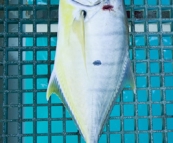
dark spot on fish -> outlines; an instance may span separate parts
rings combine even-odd
[[[92,63],[96,66],[98,66],[102,64],[100,60],[97,60]]]
[[[107,10],[112,11],[113,10],[113,6],[111,5],[104,5],[102,8],[102,10]]]
[[[87,12],[84,10],[82,10],[82,13],[84,17],[85,19],[87,15]]]

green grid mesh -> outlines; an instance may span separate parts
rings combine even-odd
[[[28,2],[21,0],[15,1],[11,0],[0,1],[0,112],[0,129],[0,142],[5,143],[30,143],[28,142],[38,143],[42,142],[49,143],[69,143],[73,142],[84,143],[84,141],[67,111],[61,102],[54,96],[47,102],[41,99],[45,98],[46,86],[38,86],[41,83],[46,85],[50,76],[54,62],[55,47],[56,43],[52,42],[56,39],[56,32],[52,30],[55,25],[58,21],[58,6],[54,0],[48,0],[42,5],[39,0],[35,0]],[[126,87],[115,105],[101,137],[99,143],[173,143],[173,59],[173,41],[172,37],[173,31],[173,13],[172,0],[125,0],[129,25],[130,35],[130,47],[129,51],[136,79],[137,87],[137,95],[135,96],[130,88]],[[38,110],[43,110],[46,114],[41,114]],[[30,97],[30,100],[24,101],[25,97]],[[29,33],[24,27],[30,27]],[[45,40],[40,44],[38,40]],[[39,29],[40,26],[44,26],[44,29]],[[56,129],[52,128],[57,125]],[[25,57],[26,54],[30,56]],[[40,72],[43,68],[45,70]],[[25,117],[23,111],[25,111]],[[55,112],[57,109],[58,113]]]

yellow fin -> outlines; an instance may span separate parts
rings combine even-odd
[[[78,39],[82,49],[82,52],[84,60],[84,62],[86,57],[85,54],[85,35],[84,20],[84,14],[85,16],[84,11],[80,11],[79,15],[76,19],[75,17],[72,24],[72,31],[74,34],[75,35],[76,35]]]
[[[125,73],[125,84],[126,84],[130,85],[133,90],[134,94],[136,94],[136,84],[133,72],[130,60],[129,58],[127,65]]]
[[[56,76],[55,71],[53,71],[50,78],[48,87],[46,95],[46,99],[49,100],[49,99],[52,94],[56,94],[61,100],[63,103],[63,98],[60,87],[59,86],[58,81]]]

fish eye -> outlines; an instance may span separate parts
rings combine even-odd
[[[84,10],[82,10],[82,13],[84,17],[85,19],[87,15],[87,12]]]

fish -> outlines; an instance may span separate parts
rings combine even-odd
[[[82,135],[87,143],[97,143],[102,132],[103,128],[107,121],[117,98],[121,93],[125,85],[130,85],[135,95],[136,93],[136,86],[135,79],[129,56],[129,36],[128,25],[124,1],[122,0],[61,0],[59,6],[58,40],[57,45],[54,67],[50,77],[46,95],[47,101],[52,94],[56,94],[61,100],[64,105],[68,110]]]

